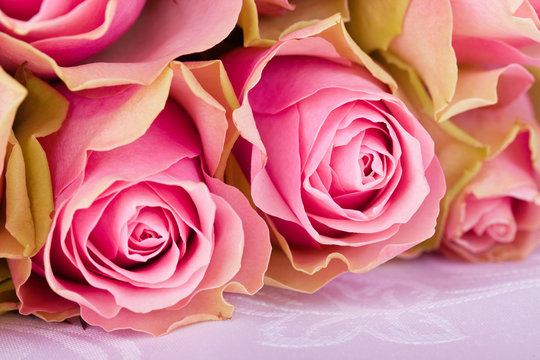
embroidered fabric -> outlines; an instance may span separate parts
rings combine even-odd
[[[438,359],[472,358],[480,355],[485,358],[532,358],[540,348],[540,250],[521,263],[469,264],[431,255],[412,261],[393,261],[365,274],[344,274],[313,295],[302,294],[266,286],[257,296],[228,295],[227,299],[237,307],[232,320],[197,324],[179,329],[159,338],[130,331],[106,332],[96,327],[82,328],[79,324],[43,322],[39,319],[11,314],[0,316],[0,359],[32,359],[52,355],[75,359],[108,359],[217,358],[221,359],[260,358],[274,359],[286,355],[296,359],[311,358],[388,358],[411,359],[436,354]]]

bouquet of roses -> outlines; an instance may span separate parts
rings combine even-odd
[[[540,85],[540,0],[379,0],[130,0],[40,1],[0,1],[0,167],[2,171],[0,254],[0,313],[13,310],[55,322],[75,317],[108,330],[127,328],[159,335],[194,322],[230,318],[233,307],[222,297],[224,292],[255,294],[264,284],[312,293],[342,272],[365,272],[396,257],[413,259],[428,250],[474,262],[522,259],[540,242]]]

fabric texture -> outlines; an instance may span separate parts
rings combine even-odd
[[[131,331],[106,332],[96,327],[83,328],[77,320],[70,323],[46,323],[36,318],[8,314],[0,318],[0,359],[32,359],[55,354],[59,358],[82,359],[164,359],[181,357],[188,359],[227,359],[256,358],[273,359],[285,356],[296,359],[333,358],[386,358],[417,359],[437,352],[439,359],[472,358],[532,358],[538,349],[540,309],[540,250],[521,263],[472,264],[444,259],[438,256],[427,255],[415,261],[393,261],[366,274],[343,274],[312,296],[281,289],[266,287],[255,296],[229,295],[227,299],[236,304],[233,320],[202,323],[176,330],[166,336],[156,338]]]

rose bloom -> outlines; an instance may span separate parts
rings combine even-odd
[[[55,205],[51,228],[43,248],[32,259],[9,259],[9,265],[21,304],[20,312],[55,321],[78,315],[88,323],[98,325],[108,330],[130,328],[158,335],[182,325],[205,320],[229,318],[233,307],[223,299],[223,290],[252,294],[261,287],[270,252],[267,227],[238,190],[213,177],[225,160],[224,147],[229,140],[227,115],[231,110],[227,102],[229,85],[220,62],[188,64],[174,63],[150,86],[135,85],[112,92],[108,89],[96,89],[90,98],[71,92],[61,85],[57,88],[69,102],[69,112],[60,131],[41,140],[50,165]]]
[[[225,56],[224,63],[243,105],[234,112],[234,120],[243,138],[236,146],[234,155],[251,185],[250,191],[254,204],[264,213],[273,232],[274,248],[267,275],[268,284],[312,292],[343,271],[364,272],[392,258],[432,235],[439,210],[439,202],[445,191],[444,178],[429,135],[401,101],[390,93],[389,88],[381,79],[391,84],[391,79],[349,40],[338,15],[288,35],[269,49],[243,49]],[[230,170],[229,182],[239,178],[238,172]]]
[[[223,40],[235,26],[242,4],[241,0],[214,1],[210,0],[151,1],[141,0],[98,0],[56,1],[23,0],[19,1],[0,1],[0,65],[12,71],[25,62],[30,70],[42,76],[53,77],[58,76],[73,90],[130,83],[150,83],[157,77],[170,61],[182,55],[206,50]]]
[[[488,107],[467,112],[456,117],[454,121],[468,133],[495,149],[480,169],[455,198],[451,205],[440,250],[446,255],[465,259],[471,261],[500,261],[521,259],[530,253],[540,242],[540,164],[536,155],[540,149],[539,138],[539,127],[535,119],[531,101],[526,92],[508,105]]]

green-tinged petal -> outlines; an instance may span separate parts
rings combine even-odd
[[[0,169],[5,173],[5,159],[11,156],[12,145],[8,143],[8,139],[14,139],[12,128],[15,118],[17,110],[24,99],[27,93],[26,89],[19,83],[0,68],[0,161]],[[25,248],[15,240],[3,226],[0,232],[0,258],[13,254],[21,255]],[[0,215],[0,219],[5,219],[6,208],[5,206],[6,198],[3,194]],[[21,207],[25,207],[25,198],[21,198]],[[19,150],[19,157],[21,156]],[[4,179],[0,182],[3,183]]]
[[[413,68],[425,85],[432,99],[435,113],[437,113],[447,106],[453,98],[458,76],[458,71],[455,53],[452,47],[452,18],[451,7],[447,0],[411,0],[404,20],[402,33],[391,42],[389,50]]]
[[[14,79],[11,77],[0,67],[0,169],[4,169],[4,160],[6,153],[6,145],[11,132],[11,130],[17,109],[24,99],[27,93],[25,88]]]
[[[259,16],[256,7],[254,0],[244,0],[242,11],[238,23],[242,28],[244,32],[244,46],[269,46],[283,36],[293,31],[306,26],[313,25],[316,21],[324,19],[338,13],[347,20],[349,19],[349,12],[348,5],[346,0],[328,0],[324,1],[314,0],[302,0],[290,1],[295,6],[294,10],[285,12],[283,15],[275,16]]]
[[[341,56],[366,68],[374,77],[387,85],[391,91],[395,91],[397,87],[396,83],[392,77],[366,53],[358,46],[350,36],[345,28],[344,19],[338,14],[318,22],[312,27],[300,30],[294,34],[286,37],[287,39],[298,38],[303,38],[311,36],[317,36],[326,40],[334,46],[337,51]]]
[[[208,104],[212,98],[218,101],[225,111],[228,124],[224,145],[220,160],[213,175],[219,179],[223,179],[227,160],[234,144],[238,137],[239,133],[232,120],[232,111],[239,107],[239,102],[221,61],[217,60],[205,62],[187,63],[187,67],[191,72],[198,83],[209,95],[207,100]],[[191,89],[197,94],[194,84]],[[186,81],[191,77],[185,76]]]
[[[474,109],[491,105],[511,102],[516,97],[529,87],[533,80],[532,76],[522,67],[518,65],[510,65],[505,67],[491,70],[459,68],[459,79],[457,83],[455,95],[450,104],[444,109],[436,112],[436,118],[440,121],[444,121],[461,113]]]
[[[391,42],[394,38],[402,33],[403,22],[406,11],[409,4],[409,0],[358,0],[349,2],[350,12],[350,22],[347,28],[352,37],[364,51],[369,52],[376,50],[387,50]]]
[[[49,135],[59,129],[67,113],[68,103],[58,92],[45,82],[29,74],[25,75],[24,84],[28,91],[28,95],[19,108],[13,126],[13,135],[10,139],[12,147],[7,165],[6,178],[6,228],[13,237],[21,244],[24,249],[22,253],[3,254],[9,257],[32,256],[39,250],[44,243],[48,233],[51,221],[50,216],[54,209],[52,188],[49,169],[46,156],[37,138]]]
[[[256,5],[254,0],[243,0],[242,10],[241,10],[238,21],[238,25],[242,28],[244,35],[244,46],[259,46],[263,47],[265,46],[269,46],[275,41],[269,40],[265,40],[261,39],[259,28],[259,22],[257,10]]]
[[[18,302],[9,270],[5,259],[0,259],[0,314],[1,314],[7,311],[15,310],[18,306]]]
[[[452,14],[450,5],[447,0],[418,0],[378,1],[360,0],[351,2],[351,21],[347,24],[347,28],[362,49],[369,52],[376,52],[374,57],[382,57],[387,65],[393,65],[409,72],[409,80],[401,85],[417,93],[414,97],[421,101],[423,110],[434,117],[448,105],[453,98],[458,76],[458,71],[456,58],[452,45]]]
[[[414,70],[395,55],[387,51],[377,51],[374,56],[394,76],[397,72],[400,78],[399,87],[400,97],[405,97],[411,102],[413,107],[426,114],[431,115],[433,112],[433,103],[422,81]]]
[[[26,173],[24,157],[21,147],[13,134],[10,138],[11,150],[8,156],[5,173],[5,192],[4,196],[5,208],[5,227],[7,234],[3,234],[2,240],[0,243],[0,256],[4,257],[13,258],[24,256],[30,256],[35,247],[35,229],[26,180]]]

